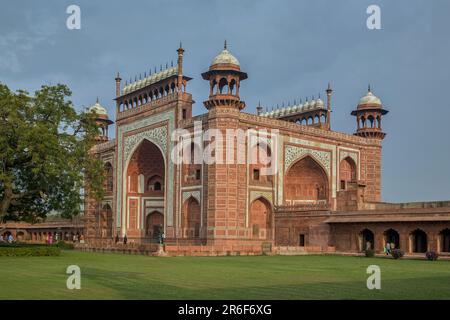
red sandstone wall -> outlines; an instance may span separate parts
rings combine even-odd
[[[377,202],[381,201],[381,147],[366,147],[361,149],[361,157],[360,161],[361,171],[361,178],[366,186],[364,192],[364,202]]]

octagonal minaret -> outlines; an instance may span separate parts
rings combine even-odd
[[[380,99],[372,93],[370,86],[369,86],[367,94],[360,99],[356,110],[352,111],[350,115],[356,116],[357,122],[357,131],[353,134],[363,137],[380,139],[384,139],[386,133],[382,132],[381,123],[382,116],[388,113],[388,110],[384,109]]]
[[[213,60],[207,72],[202,73],[202,77],[210,82],[210,90],[209,99],[203,103],[208,110],[218,106],[235,107],[239,110],[243,109],[245,107],[245,103],[240,100],[239,91],[241,81],[247,79],[247,74],[241,71],[239,62],[237,58],[233,56],[227,48],[227,44],[225,40],[224,48]]]

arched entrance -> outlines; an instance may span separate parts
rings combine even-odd
[[[292,165],[286,173],[285,178],[285,203],[288,205],[292,204],[311,203],[327,203],[329,186],[327,174],[321,166],[310,156],[306,156]]]
[[[108,204],[107,204],[103,206],[100,217],[100,222],[101,237],[104,238],[108,238],[112,237],[113,220],[112,215],[112,210],[110,205]]]
[[[361,245],[360,244],[361,251],[369,250],[373,250],[374,248],[374,234],[371,230],[367,229],[365,229],[360,233]]]
[[[399,234],[396,230],[392,229],[389,229],[384,232],[384,236],[385,244],[390,243],[391,245],[391,249],[400,248],[400,238]]]
[[[146,222],[146,236],[153,239],[158,239],[160,236],[164,231],[164,219],[163,214],[157,211],[154,211],[147,215]]]
[[[16,240],[19,242],[24,241],[25,239],[25,233],[22,231],[18,231],[16,236]]]
[[[419,253],[423,253],[427,251],[427,237],[426,233],[422,230],[421,229],[417,229],[411,233],[412,239],[412,252]]]
[[[183,214],[182,218],[181,225],[183,232],[183,236],[187,238],[199,238],[200,236],[201,212],[201,208],[198,200],[193,197],[191,197],[185,201],[183,208]]]
[[[356,165],[353,159],[349,157],[346,157],[340,162],[339,167],[340,190],[346,190],[348,189],[348,185],[351,181],[352,182],[356,181],[357,177],[356,172]]]
[[[165,164],[163,154],[156,144],[144,139],[134,151],[128,163],[126,174],[127,206],[127,229],[126,233],[129,238],[134,237],[141,237],[141,230],[145,230],[146,236],[157,237],[164,229],[164,220],[162,214],[157,215],[152,212],[146,220],[142,219],[145,211],[145,201],[156,201],[160,203],[164,203],[165,191]],[[160,231],[156,232],[155,226],[161,224]],[[152,219],[156,219],[154,224]]]
[[[450,252],[450,229],[446,228],[440,232],[441,242],[441,252]]]
[[[249,225],[251,228],[251,234],[250,234],[253,239],[271,239],[272,232],[272,223],[271,206],[269,202],[264,198],[258,198],[251,203],[250,208],[249,221]]]

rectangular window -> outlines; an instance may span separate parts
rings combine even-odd
[[[260,180],[260,170],[258,169],[254,169],[253,172],[253,180]]]
[[[346,190],[346,181],[345,180],[341,180],[341,185],[340,189],[342,190]]]
[[[305,245],[305,236],[304,234],[300,234],[299,237],[299,245],[300,247],[304,247]]]
[[[201,171],[202,170],[198,169],[196,171],[196,180],[200,180],[201,178]]]
[[[182,118],[184,121],[187,117],[187,113],[186,109],[182,109]]]

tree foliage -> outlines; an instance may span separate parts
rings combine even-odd
[[[20,90],[13,92],[6,85],[0,84],[0,220],[15,220],[36,221],[39,217],[43,218],[50,212],[54,210],[67,217],[79,214],[82,199],[80,191],[86,187],[94,198],[100,199],[103,195],[103,166],[101,161],[91,156],[89,151],[95,143],[95,137],[98,133],[98,128],[95,122],[95,114],[88,112],[77,112],[70,101],[71,92],[66,85],[43,86],[31,97],[26,91]]]

